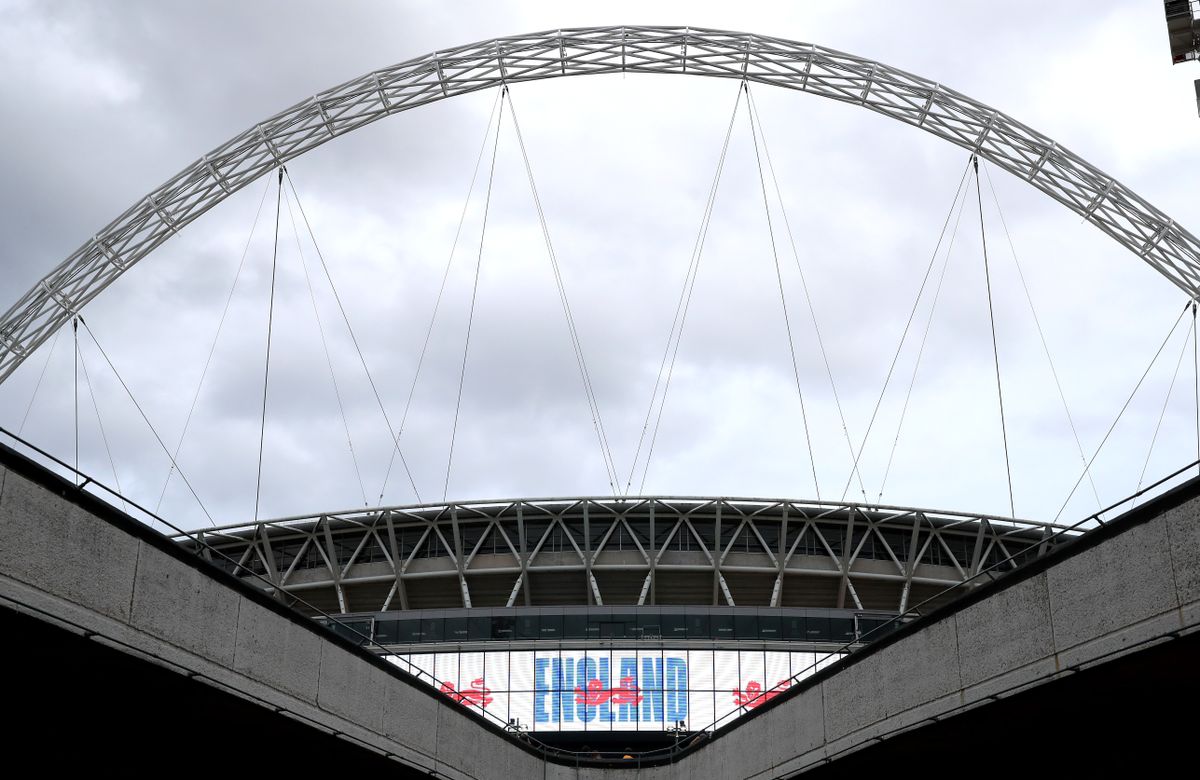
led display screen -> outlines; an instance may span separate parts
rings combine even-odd
[[[837,659],[837,654],[800,652],[680,650],[549,650],[411,654],[388,657],[392,662],[413,673],[465,707],[478,708],[503,723],[517,721],[524,730],[539,731],[644,730],[658,732],[682,723],[686,731],[716,728],[755,708]]]

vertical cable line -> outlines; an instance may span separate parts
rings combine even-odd
[[[1140,493],[1142,485],[1167,409],[1185,356],[1193,334],[1185,333],[1182,346],[1167,391],[1152,437],[1142,469],[1140,473],[1135,495]]]
[[[481,143],[462,210],[459,218],[454,237],[417,362],[402,416],[394,439],[398,443],[403,433],[424,363],[459,242],[482,161],[492,129],[492,123],[500,103],[502,92],[498,91],[490,113],[484,137]],[[382,505],[398,447],[393,445],[377,504]]]
[[[1166,346],[1179,324],[1191,305],[1191,300],[1184,307],[1174,322],[1166,337],[1160,345],[1148,365],[1119,411],[1116,417],[1084,468],[1083,472],[1074,484],[1052,522],[1057,522],[1060,517],[1094,462],[1100,453],[1125,412]]]
[[[972,159],[974,167],[980,223],[985,278],[988,300],[988,306],[999,407],[1008,491],[1010,502],[1010,516],[1016,517],[1012,480],[1001,379],[992,292],[981,196],[981,187],[978,172],[978,158],[974,155]]]
[[[270,359],[272,340],[274,299],[275,295],[280,214],[283,190],[283,181],[284,169],[281,165],[278,174],[277,201],[276,208],[272,267],[267,329],[266,349],[264,365],[264,376],[262,396],[262,408],[258,457],[254,517],[254,522],[258,521],[261,493],[261,485],[263,454],[265,435],[265,423],[267,407]]]
[[[165,479],[154,509],[156,515],[161,507],[168,486],[175,469],[174,464],[178,459],[198,403],[198,399],[212,362],[218,342],[234,296],[263,207],[270,188],[269,179],[264,189],[231,286],[228,294],[195,391],[193,395],[187,416],[175,448],[171,466]]]
[[[352,342],[388,431],[389,437],[392,441],[418,503],[422,500],[400,445],[373,377],[368,367],[363,353],[346,311],[314,234],[312,228],[297,192],[292,178],[286,168],[281,168],[286,179],[320,263]]]
[[[86,365],[86,361],[80,352],[79,361],[93,406],[102,440],[108,459],[118,495],[124,510],[128,512],[128,506],[123,495],[123,490],[115,467],[115,463],[103,423],[93,386],[90,380],[90,375]]]
[[[857,467],[875,422],[904,344],[919,307],[920,302],[932,271],[961,193],[964,200],[966,196],[963,187],[971,167],[971,160],[968,159],[953,199],[919,288],[884,381],[867,426],[855,456],[853,466]],[[848,477],[840,499],[844,501],[853,479],[853,470]]]
[[[349,452],[359,486],[364,507],[369,505],[358,459],[353,446],[352,437],[349,427],[324,328],[320,315],[311,279],[301,244],[300,236],[290,200],[285,194],[285,200],[296,243],[301,268],[303,272],[326,361],[342,424],[347,440]]]
[[[688,312],[711,217],[730,142],[732,132],[742,97],[742,89],[739,87],[706,201],[670,329],[656,378],[643,427],[634,456],[624,494],[629,494],[633,478],[654,410],[660,384],[664,387],[643,470],[639,491],[643,491],[661,420]]]
[[[196,491],[182,470],[174,460],[171,451],[165,444],[143,409],[103,348],[86,322],[82,317],[78,317],[78,321],[82,325],[95,346],[137,410],[166,456],[171,460],[172,464],[204,513],[210,524],[215,528],[217,525]]]
[[[74,450],[75,454],[74,477],[77,488],[79,484],[79,426],[78,393],[79,356],[78,337],[78,317],[76,316],[72,321],[74,344],[74,357],[73,361],[74,379],[73,383],[74,411]]]
[[[562,274],[534,177],[531,164],[519,125],[510,91],[505,86],[503,93],[508,103],[515,133],[522,156],[527,176],[559,296],[588,405],[606,469],[606,476],[615,497],[619,491],[619,478],[603,423],[599,405],[584,355],[584,351],[569,302]]]
[[[1057,371],[1020,262],[1016,253],[1015,246],[993,184],[988,166],[984,165],[983,170],[1007,240],[1013,260],[1045,354],[1066,416],[1076,444],[1081,463],[1086,463],[1086,456]],[[1088,472],[1087,476],[1098,508],[1102,506],[1092,473]]]
[[[56,330],[46,357],[27,406],[17,432],[19,436],[22,433],[28,419],[44,378],[52,356],[56,347],[61,330]]]
[[[891,450],[877,497],[877,504],[882,503],[882,496],[894,462],[894,458],[919,370],[927,343],[936,309],[946,276],[962,217],[967,201],[966,192],[962,192],[963,196],[958,202],[958,211],[953,229],[933,296],[930,308],[906,393]]]
[[[502,101],[495,135],[482,218],[481,232],[464,344],[462,364],[456,399],[456,403],[449,446],[445,479],[443,489],[442,500],[446,501],[451,473],[457,429],[461,407],[470,340],[473,325],[483,251],[485,243],[487,222],[489,212],[500,133],[500,123],[503,113],[503,103]],[[501,88],[506,91],[507,87]]]
[[[1199,337],[1197,331],[1197,302],[1194,298],[1191,303],[1192,309],[1192,328],[1193,342],[1195,406],[1197,461],[1200,462],[1200,346],[1197,342]]]
[[[790,320],[771,215],[764,172],[759,148],[758,137],[751,97],[747,82],[743,80],[742,87],[747,97],[747,114],[749,121],[767,224],[779,293],[795,383],[799,399],[805,437],[817,501],[821,499],[809,424],[804,402],[799,370]],[[855,463],[855,472],[859,477],[860,488],[865,502],[866,496],[861,477]],[[853,458],[853,448],[847,432],[845,437]],[[843,431],[846,431],[844,416],[842,416]],[[840,403],[837,404],[839,413],[841,413]]]

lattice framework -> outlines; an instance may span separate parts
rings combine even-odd
[[[863,107],[920,128],[974,153],[1027,182],[1089,221],[1145,261],[1191,297],[1200,296],[1200,240],[1122,184],[1057,143],[999,111],[940,84],[877,62],[811,44],[752,34],[686,27],[626,27],[622,26],[548,31],[485,41],[422,56],[365,75],[318,94],[259,123],[200,158],[124,212],[35,285],[0,318],[0,382],[9,376],[36,348],[127,269],[211,207],[278,166],[334,138],[389,115],[454,96],[514,83],[547,78],[621,72],[694,75],[735,79],[798,90]]]
[[[840,606],[865,608],[854,585],[870,580],[900,585],[896,612],[906,609],[913,584],[953,587],[979,574],[993,560],[1015,556],[996,571],[1008,570],[1054,546],[1043,541],[1063,527],[1048,523],[926,509],[768,499],[638,497],[612,498],[517,499],[355,510],[266,521],[197,532],[197,537],[237,562],[243,575],[264,574],[276,590],[301,596],[318,588],[334,591],[340,613],[410,609],[407,590],[414,580],[437,578],[454,583],[462,603],[441,605],[472,608],[471,581],[475,575],[508,575],[506,606],[528,606],[541,600],[530,576],[546,571],[580,577],[589,605],[605,605],[598,573],[609,573],[640,589],[636,605],[654,605],[654,579],[664,571],[711,572],[713,605],[738,606],[726,576],[734,572],[767,575],[775,580],[768,606],[780,606],[786,577],[837,578]],[[347,590],[355,585],[389,584],[381,603],[352,603]],[[702,555],[672,555],[674,539],[688,534],[688,547]],[[415,543],[403,545],[397,541],[407,528],[420,533]],[[925,564],[931,547],[936,547],[939,566]],[[367,560],[367,549],[382,551],[384,561]],[[634,543],[615,551],[617,534]],[[432,559],[420,555],[430,544],[439,551]],[[285,543],[292,548],[282,563],[278,552]],[[875,551],[870,561],[862,553],[869,542]],[[750,549],[736,549],[740,540],[749,540]],[[712,534],[700,530],[700,522],[711,524]],[[187,536],[176,541],[195,545]]]

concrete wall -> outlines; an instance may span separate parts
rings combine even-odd
[[[755,717],[675,765],[642,772],[645,777],[691,780],[785,777],[938,718],[946,717],[1092,666],[1173,636],[1200,630],[1200,497],[1167,509],[1147,512],[1134,523],[1118,523],[1111,534],[1099,533],[1100,541],[1064,550],[1033,575],[989,586],[979,599],[859,656],[842,669]]]
[[[251,589],[217,576],[142,528],[64,498],[70,487],[43,483],[0,467],[0,600],[16,608],[57,617],[104,637],[347,735],[371,749],[393,754],[406,764],[452,778],[599,778],[615,771],[544,764],[504,735],[482,729],[477,720],[368,655],[329,639]],[[623,776],[679,780],[784,777],[921,724],[1057,678],[1166,637],[1200,628],[1200,498],[1151,506],[1087,543],[1063,550],[1022,576],[990,585],[974,598],[856,656],[844,668],[770,704],[748,721],[670,766],[643,769]]]
[[[0,603],[79,632],[176,669],[350,737],[369,749],[395,755],[402,763],[448,778],[541,777],[542,762],[501,735],[487,730],[460,708],[371,656],[328,639],[305,619],[295,619],[262,595],[214,576],[169,542],[151,539],[144,528],[103,518],[63,496],[75,493],[71,485],[48,485],[0,465]]]

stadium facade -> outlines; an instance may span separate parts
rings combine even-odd
[[[854,648],[895,627],[895,615],[925,613],[1066,539],[1050,524],[989,516],[897,507],[759,499],[639,497],[480,501],[335,512],[225,527],[177,539],[231,573],[257,584],[347,638],[369,647],[479,714],[564,745],[605,744],[604,737],[646,745],[724,726]]]

